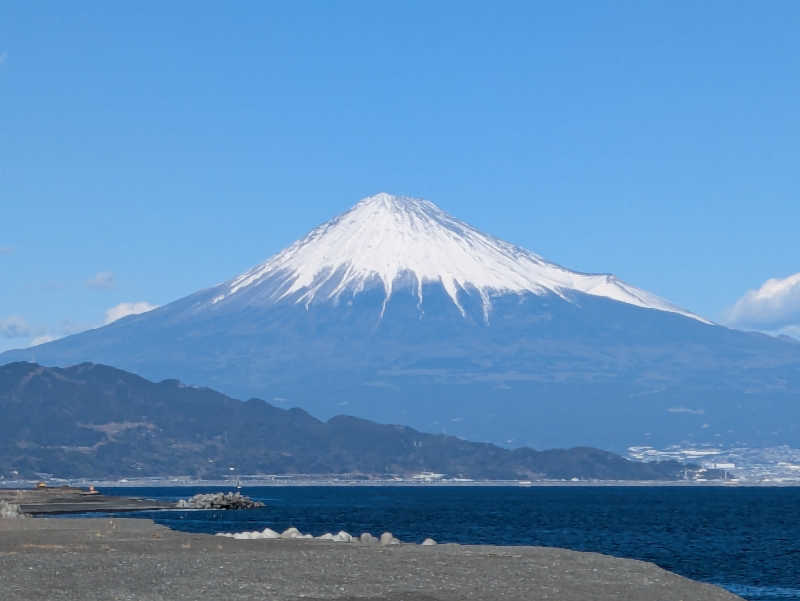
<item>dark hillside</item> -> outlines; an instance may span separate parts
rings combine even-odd
[[[254,398],[243,403],[207,388],[186,387],[175,379],[154,383],[123,370],[87,363],[63,369],[18,362],[0,366],[0,476],[8,477],[15,471],[30,478],[44,472],[63,477],[102,477],[187,475],[208,478],[226,476],[230,465],[247,474],[389,474],[408,475],[428,471],[463,477],[499,479],[571,478],[659,480],[683,476],[683,466],[676,463],[636,463],[609,452],[586,448],[540,451],[525,448],[512,451],[491,444],[468,442],[452,436],[425,434],[404,426],[384,425],[348,416],[337,416],[324,423],[300,409],[281,409]]]

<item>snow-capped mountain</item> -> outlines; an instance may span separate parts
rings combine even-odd
[[[423,283],[439,283],[462,314],[464,310],[459,300],[461,291],[474,290],[480,297],[484,315],[488,321],[493,296],[509,293],[555,294],[566,299],[569,292],[581,292],[647,308],[673,312],[703,321],[700,317],[682,309],[655,295],[626,284],[610,274],[588,274],[572,271],[547,261],[532,252],[485,234],[446,213],[430,201],[381,193],[362,200],[347,212],[321,225],[280,253],[229,282],[212,302],[222,302],[255,287],[267,284],[269,292],[265,297],[275,302],[288,298],[305,305],[322,300],[338,300],[344,292],[356,293],[378,285],[385,291],[383,309],[397,286],[413,286],[419,305],[423,304]]]
[[[800,447],[800,345],[762,335],[726,329],[609,275],[582,274],[551,263],[536,254],[483,233],[425,201],[382,194],[365,199],[258,266],[241,275],[151,311],[43,345],[0,355],[0,362],[23,360],[62,366],[88,361],[109,364],[153,379],[178,378],[189,384],[208,386],[240,398],[259,397],[282,406],[299,406],[323,419],[340,413],[478,440],[537,447],[588,445],[622,451],[631,446],[663,447],[682,442]]]

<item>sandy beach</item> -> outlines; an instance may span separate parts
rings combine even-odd
[[[107,600],[173,601],[186,599],[271,600],[315,599],[417,601],[517,600],[602,601],[728,601],[740,598],[714,586],[694,582],[643,562],[552,548],[443,545],[424,547],[417,545],[380,546],[303,540],[234,540],[216,536],[175,532],[143,519],[49,519],[0,520],[0,569],[3,599],[8,601]]]

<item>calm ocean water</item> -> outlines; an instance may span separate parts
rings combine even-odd
[[[751,600],[800,600],[800,488],[600,487],[435,487],[272,487],[244,488],[243,493],[268,505],[265,509],[246,511],[175,511],[129,514],[149,518],[176,530],[211,533],[271,528],[280,532],[291,525],[315,535],[343,530],[356,534],[366,531],[378,534],[388,529],[404,542],[420,542],[428,535],[443,543],[555,546],[650,561],[687,577],[713,583]],[[103,493],[173,499],[185,498],[199,492],[227,489],[185,488],[103,488]]]

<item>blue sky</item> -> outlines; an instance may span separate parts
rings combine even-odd
[[[477,227],[579,271],[609,272],[712,319],[772,331],[800,332],[800,277],[800,206],[797,183],[800,160],[800,4],[793,2],[374,3],[139,3],[128,5],[9,2],[0,4],[0,350],[102,324],[111,308],[135,302],[159,305],[229,278],[259,262],[362,197],[380,191],[425,197]]]

